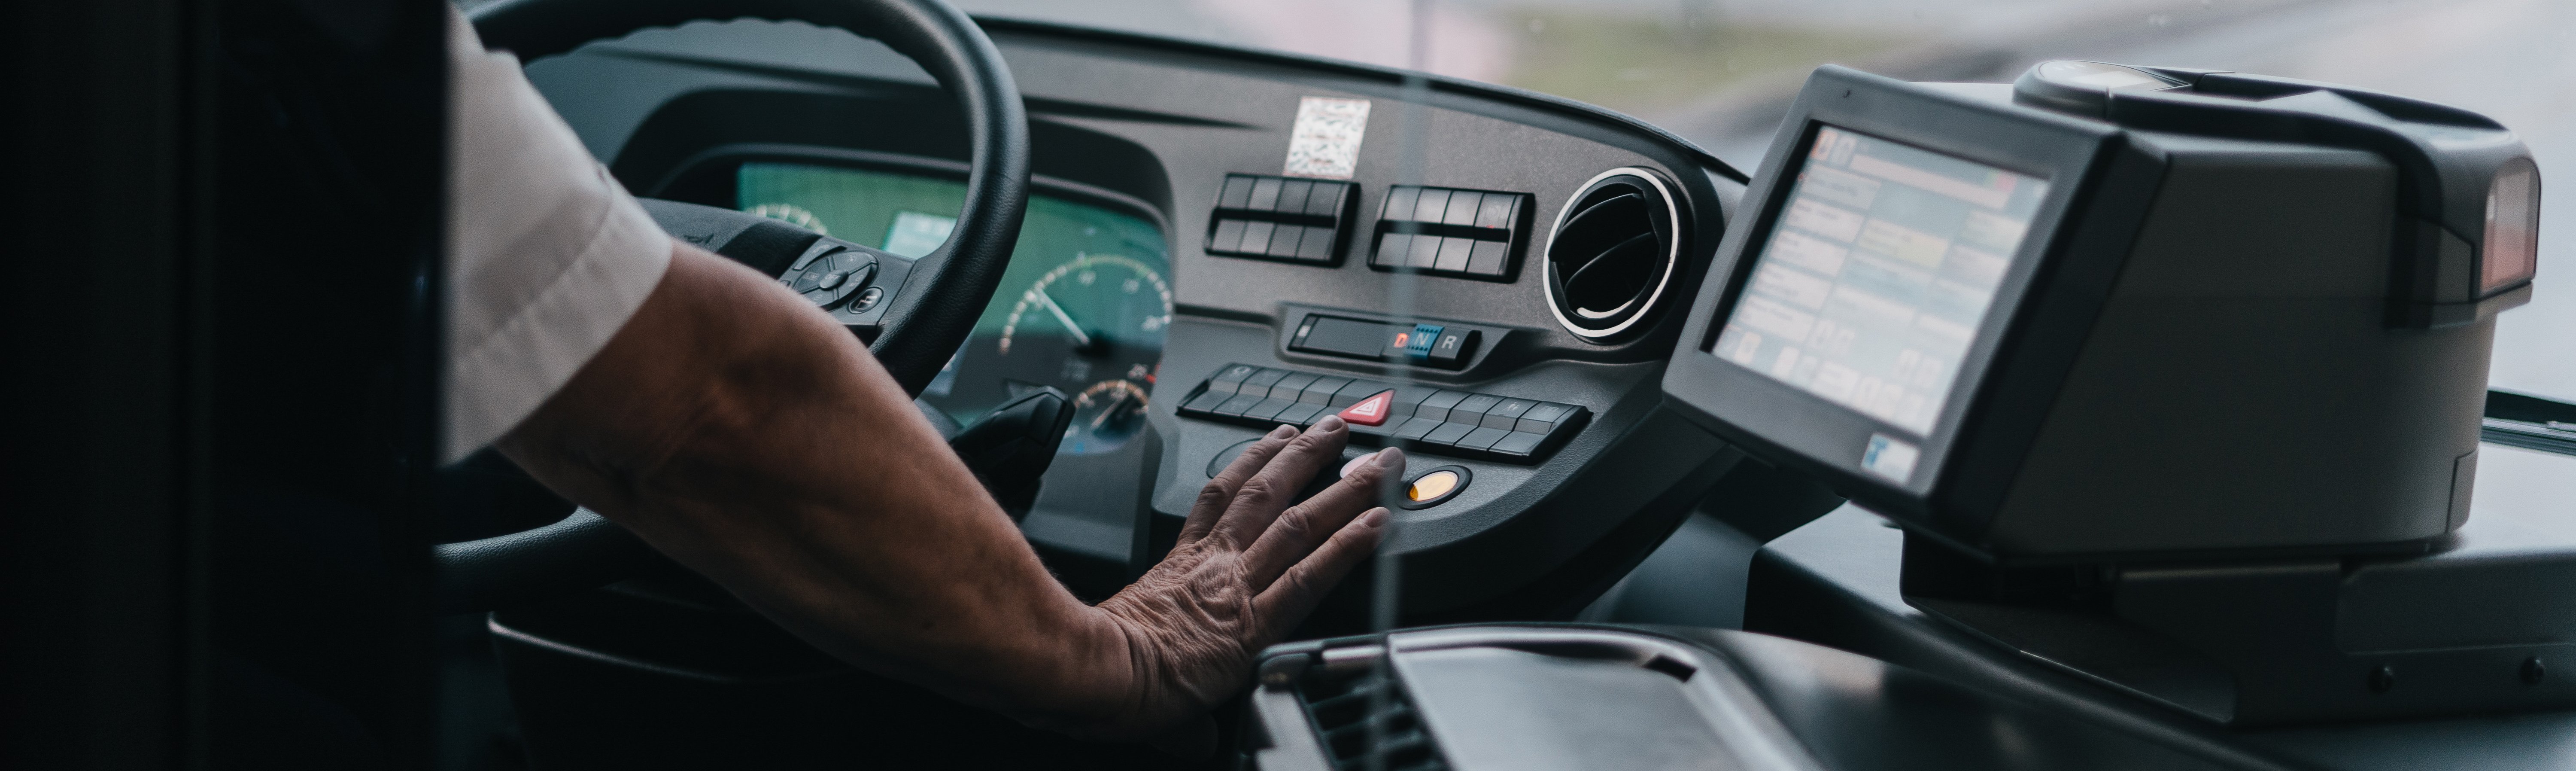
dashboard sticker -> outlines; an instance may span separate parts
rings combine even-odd
[[[1285,175],[1334,179],[1350,179],[1354,176],[1371,102],[1363,99],[1306,96],[1301,98],[1291,134],[1291,140],[1285,164]]]

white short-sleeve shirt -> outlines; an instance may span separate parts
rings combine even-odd
[[[498,438],[529,416],[596,354],[638,309],[667,269],[673,243],[526,80],[515,56],[485,51],[472,27],[450,6],[450,152],[447,220],[448,346],[443,462],[454,462]]]

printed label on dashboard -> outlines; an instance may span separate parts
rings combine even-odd
[[[1350,180],[1354,175],[1370,107],[1369,100],[1309,96],[1301,98],[1292,131],[1285,167],[1285,175]]]

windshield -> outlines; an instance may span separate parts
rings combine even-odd
[[[1756,166],[1783,112],[1810,69],[1831,62],[1906,80],[2007,82],[2038,60],[2067,58],[2238,71],[2349,84],[2450,104],[2492,116],[2522,135],[2541,165],[2543,179],[2576,179],[2576,106],[2558,75],[2576,75],[2576,52],[2565,40],[2576,24],[2576,4],[2555,0],[1445,0],[1088,0],[956,0],[970,12],[1196,39],[1402,67],[1551,93],[1627,113],[1684,136],[1748,172]],[[2552,291],[2576,271],[2576,257],[2565,238],[2576,197],[2544,197],[2539,285],[2532,303],[2501,315],[2489,383],[2494,387],[2576,401],[2576,359],[2565,340],[2576,328],[2576,292]]]

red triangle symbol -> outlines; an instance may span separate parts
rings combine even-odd
[[[1386,420],[1390,411],[1394,390],[1390,389],[1378,393],[1352,405],[1340,412],[1339,416],[1348,422],[1361,425],[1376,426],[1383,424]]]

